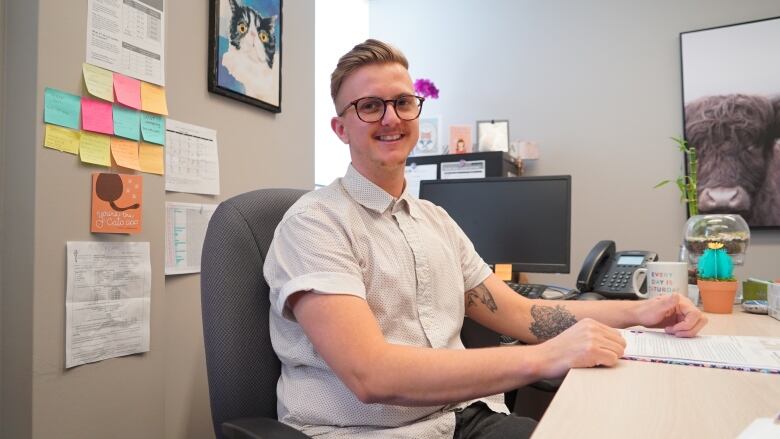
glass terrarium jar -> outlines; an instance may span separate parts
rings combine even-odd
[[[686,228],[684,238],[684,244],[687,251],[689,263],[695,266],[698,262],[699,258],[710,243],[722,243],[727,252],[731,257],[735,266],[744,264],[744,258],[750,239],[750,230],[744,219],[739,214],[707,214],[691,216],[686,223]]]

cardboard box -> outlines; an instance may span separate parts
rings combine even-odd
[[[780,283],[770,283],[767,293],[768,305],[768,314],[778,320],[780,320]]]

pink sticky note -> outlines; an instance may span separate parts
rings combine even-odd
[[[109,102],[86,97],[82,97],[82,128],[83,130],[113,135],[113,117],[112,104]]]
[[[118,102],[132,108],[137,109],[141,109],[141,82],[136,79],[128,77],[118,73],[113,73],[114,90]]]

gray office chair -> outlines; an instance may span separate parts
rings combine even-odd
[[[263,276],[262,267],[276,227],[289,207],[307,191],[291,189],[263,189],[236,196],[221,203],[211,218],[203,246],[201,264],[201,294],[203,327],[208,381],[213,424],[217,439],[262,438],[292,439],[309,437],[277,420],[276,387],[281,368],[271,344],[269,330],[269,288]]]

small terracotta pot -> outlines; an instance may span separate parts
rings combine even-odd
[[[703,305],[703,310],[710,313],[727,314],[732,313],[737,287],[737,281],[710,281],[698,279],[697,284],[699,288],[700,295]]]

